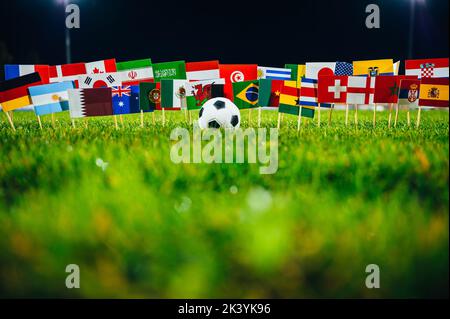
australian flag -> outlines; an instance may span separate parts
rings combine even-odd
[[[135,85],[130,86],[114,86],[110,89],[112,89],[112,94],[113,114],[116,115],[123,114],[138,113],[140,112],[139,105],[139,86]]]
[[[353,74],[353,65],[352,63],[342,62],[336,62],[335,73],[335,75],[342,76],[352,76]]]

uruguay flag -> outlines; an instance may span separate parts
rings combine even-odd
[[[112,94],[113,114],[115,115],[136,113],[140,113],[139,102],[139,85],[133,85],[131,86],[114,86],[110,89],[112,89]]]
[[[39,116],[54,113],[65,111],[69,109],[68,94],[67,89],[74,89],[74,83],[70,81],[68,82],[64,82],[48,84],[30,87],[28,88],[31,99],[34,106],[35,114]]]
[[[287,68],[282,68],[268,67],[258,66],[257,70],[258,74],[258,79],[262,79],[281,80],[291,80],[291,74],[292,70]]]
[[[20,77],[21,76],[30,74],[36,72],[38,72],[41,78],[42,83],[45,84],[49,83],[49,65],[17,65],[7,64],[4,66],[5,76],[5,80],[7,80]]]

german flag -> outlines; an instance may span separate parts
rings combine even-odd
[[[422,78],[420,85],[419,100],[419,106],[440,107],[449,107],[449,78]]]
[[[29,95],[28,89],[29,87],[42,84],[41,78],[38,72],[34,72],[29,74],[8,80],[0,83],[0,104],[5,112],[24,107],[32,104],[31,99]]]

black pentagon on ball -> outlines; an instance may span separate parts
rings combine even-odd
[[[232,115],[231,122],[231,123],[233,126],[234,128],[239,122],[239,117],[236,115]]]
[[[212,104],[216,107],[215,108],[219,110],[220,109],[226,108],[225,107],[225,102],[220,100],[218,100]]]
[[[199,118],[201,118],[203,113],[203,109],[204,111],[203,107],[202,107],[199,112]]]
[[[215,120],[213,120],[208,123],[208,128],[219,128],[222,126]]]

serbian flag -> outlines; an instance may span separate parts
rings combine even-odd
[[[347,84],[347,97],[346,104],[374,104],[375,79],[377,77],[372,77],[364,76],[366,77],[356,76],[349,76]]]
[[[419,79],[424,78],[449,78],[449,58],[439,58],[435,59],[427,59],[405,60],[405,75],[416,75]]]
[[[186,62],[186,76],[187,80],[191,81],[195,81],[208,80],[217,79],[220,77],[219,64],[219,60],[211,60],[213,61],[191,62]]]
[[[400,86],[400,80],[406,79],[413,80],[418,78],[415,76],[377,76],[375,82],[374,103],[398,103],[398,93]]]
[[[421,81],[419,96],[419,106],[442,107],[449,107],[449,78],[423,78]]]
[[[26,65],[8,64],[4,65],[5,76],[5,80],[8,80],[33,73],[38,72],[40,76],[41,80],[44,85],[49,83],[49,65]]]
[[[220,78],[225,78],[224,93],[225,97],[233,101],[233,92],[232,83],[239,82],[257,80],[257,64],[219,64]]]
[[[320,76],[318,82],[318,103],[338,103],[345,104],[347,99],[347,94],[348,76]]]
[[[0,104],[4,112],[5,112],[31,105],[32,103],[28,90],[28,88],[32,86],[41,85],[42,83],[39,73],[35,72],[30,74],[11,79],[0,83]]]
[[[49,72],[50,74],[50,82],[73,81],[77,80],[78,75],[103,73],[116,72],[116,63],[115,59],[110,59],[106,60],[102,60],[93,62],[85,63],[77,63],[61,65],[54,66],[50,66]]]
[[[417,79],[413,80],[407,79],[405,79],[400,81],[400,88],[398,96],[398,105],[401,106],[416,107],[418,106],[420,87],[420,80]]]

